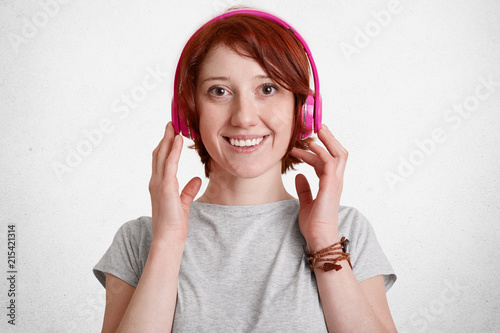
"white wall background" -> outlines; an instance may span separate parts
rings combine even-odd
[[[357,207],[372,223],[383,247],[399,278],[387,295],[399,332],[496,332],[500,330],[499,246],[500,106],[500,5],[499,1],[409,1],[253,1],[235,0],[203,1],[160,1],[4,0],[0,2],[0,240],[0,319],[1,332],[99,332],[105,305],[105,291],[92,274],[92,267],[103,255],[120,225],[133,218],[151,214],[148,187],[152,149],[156,146],[170,117],[172,77],[183,44],[201,24],[232,5],[242,4],[270,11],[292,24],[309,43],[318,65],[324,104],[324,121],[350,153],[341,204]],[[17,224],[16,328],[7,323],[7,225]],[[184,149],[178,177],[182,187],[194,175],[203,177],[203,169],[194,150]],[[143,90],[143,80],[154,70],[161,72],[153,89]],[[317,190],[314,172],[306,167],[298,169],[306,174]],[[293,174],[286,176],[286,187],[294,194]],[[134,94],[128,107],[123,99]]]

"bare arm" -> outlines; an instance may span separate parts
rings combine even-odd
[[[314,200],[306,176],[299,174],[296,178],[296,188],[300,203],[299,220],[300,231],[306,240],[309,251],[319,251],[339,241],[338,228],[338,220],[341,194],[343,186],[343,177],[348,153],[335,138],[326,125],[322,125],[317,137],[324,143],[326,150],[314,142],[309,145],[311,152],[295,148],[291,151],[292,155],[301,159],[313,167],[319,179],[319,192]],[[343,267],[339,270],[325,272],[319,269],[315,269],[316,279],[327,326],[330,332],[396,332],[386,299],[383,278],[379,276],[358,283],[347,261],[343,260],[338,263]]]
[[[152,244],[151,248],[142,276],[116,332],[169,332],[172,326],[176,302],[178,276],[184,244],[174,240],[166,240],[162,243]]]
[[[134,293],[135,288],[112,274],[106,274],[106,305],[102,330],[103,333],[115,332],[121,320]]]
[[[183,252],[188,230],[189,208],[201,185],[201,179],[195,177],[186,185],[179,197],[179,188],[176,176],[178,163],[182,146],[182,137],[174,134],[173,125],[168,123],[164,137],[153,153],[152,177],[149,186],[152,204],[152,219],[153,237],[148,257],[136,290],[119,279],[108,274],[109,282],[117,286],[121,286],[121,294],[113,288],[108,289],[108,281],[106,286],[107,290],[106,310],[103,327],[103,332],[167,332],[171,331],[175,309],[177,293],[178,277]]]
[[[325,272],[320,269],[316,269],[315,273],[326,322],[330,332],[397,332],[389,308],[386,297],[383,278],[381,275],[370,278],[360,283],[358,283],[347,261],[338,262],[343,268],[338,271],[331,271]]]

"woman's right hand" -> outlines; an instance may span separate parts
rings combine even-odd
[[[149,184],[152,206],[152,217],[153,241],[161,241],[173,237],[182,241],[186,240],[188,229],[190,206],[201,186],[201,180],[198,176],[190,180],[179,195],[179,184],[176,176],[183,143],[182,135],[176,135],[172,123],[168,122],[164,136],[153,152],[152,169],[152,176]]]

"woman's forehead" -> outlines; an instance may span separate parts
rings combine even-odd
[[[238,73],[245,73],[252,78],[257,78],[261,79],[270,77],[268,75],[258,62],[249,56],[244,55],[244,53],[236,52],[231,48],[224,45],[220,45],[211,49],[210,50],[201,64],[198,76],[199,82],[202,82],[211,77],[229,78]]]

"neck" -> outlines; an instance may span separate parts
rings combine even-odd
[[[274,168],[263,174],[258,177],[252,178],[243,178],[226,173],[228,172],[214,170],[210,175],[210,180],[204,193],[201,197],[195,201],[199,202],[223,205],[234,205],[242,206],[262,204],[291,199],[295,198],[287,192],[283,184],[280,170],[281,166],[278,165],[279,168]]]

